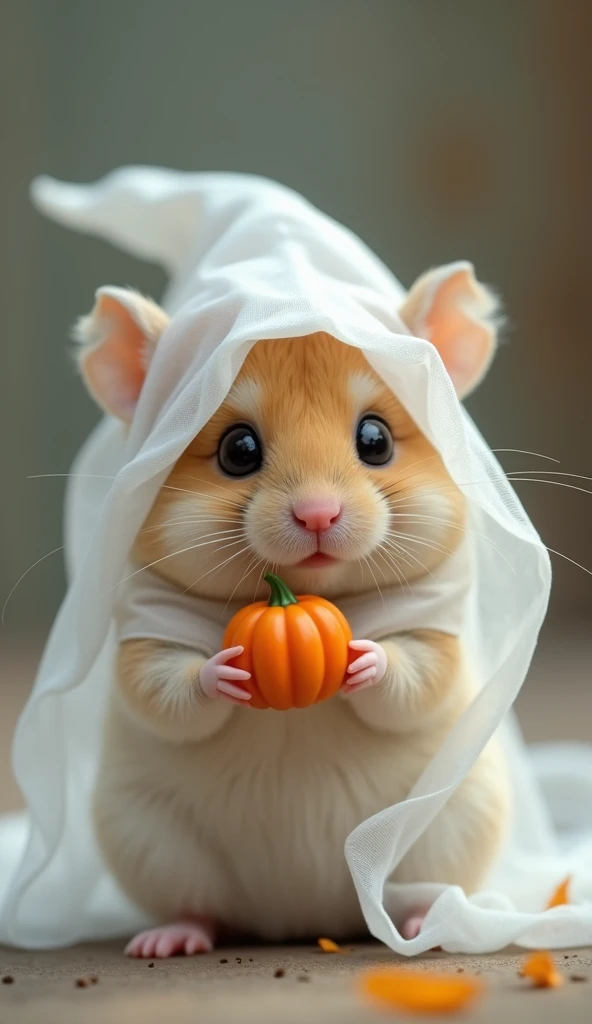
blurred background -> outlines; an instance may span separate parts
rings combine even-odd
[[[430,265],[459,258],[473,260],[479,276],[502,295],[508,319],[507,339],[486,382],[468,405],[492,448],[526,449],[561,460],[560,467],[528,455],[499,455],[506,469],[592,474],[589,416],[592,352],[589,301],[592,288],[590,181],[592,177],[591,88],[592,3],[583,0],[267,0],[2,0],[0,7],[0,175],[1,403],[0,604],[28,567],[61,544],[62,478],[30,480],[32,474],[67,474],[72,458],[98,417],[73,370],[66,337],[74,319],[91,308],[95,288],[104,283],[131,285],[158,298],[165,282],[160,270],[42,220],[28,204],[28,183],[40,171],[73,181],[95,179],[121,163],[165,164],[179,169],[250,171],[282,180],[362,236],[407,286]],[[555,555],[555,588],[539,655],[519,706],[528,736],[591,737],[582,703],[590,697],[586,626],[592,607],[592,577]],[[3,749],[0,776],[8,777],[8,736],[31,681],[42,645],[64,589],[61,555],[55,552],[30,571],[10,597],[1,634],[0,717]],[[591,497],[561,485],[592,488],[585,480],[549,475],[550,482],[517,482],[515,486],[547,546],[592,569]],[[7,781],[3,804],[15,806],[19,797]]]

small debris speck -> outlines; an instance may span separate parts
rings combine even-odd
[[[155,965],[154,962],[150,962],[148,965],[149,968],[154,968]]]
[[[14,982],[14,978],[10,975],[6,975],[2,977],[2,983],[5,984],[13,984]]]
[[[242,959],[241,957],[237,957],[235,958],[237,963],[242,963]]]
[[[570,956],[569,954],[565,954],[564,957],[564,959],[568,959]]]
[[[249,962],[253,962],[253,958],[248,958]]]
[[[310,982],[310,977],[306,975],[301,975],[296,978],[300,982]]]
[[[285,976],[285,970],[281,968],[278,968],[274,973],[274,978],[281,978]]]
[[[457,967],[457,973],[462,973],[464,972],[464,968],[463,967],[459,967],[458,969]]]
[[[75,982],[75,986],[79,988],[85,988],[90,987],[93,983],[90,978],[78,978]]]
[[[228,963],[228,959],[224,958],[220,960],[221,965],[222,964],[224,964]]]
[[[570,981],[575,982],[587,982],[588,978],[584,975],[576,974],[572,974],[574,975],[570,975]]]

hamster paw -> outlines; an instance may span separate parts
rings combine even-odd
[[[241,645],[220,652],[210,659],[202,666],[199,677],[199,684],[203,693],[211,699],[220,699],[234,704],[246,706],[252,695],[238,683],[250,679],[250,673],[226,663],[243,653],[244,649]]]
[[[199,953],[210,952],[214,946],[214,928],[211,922],[206,919],[195,918],[181,921],[141,932],[132,939],[125,949],[125,955],[136,958],[166,958],[175,955],[194,955]]]
[[[382,680],[387,670],[387,656],[381,645],[369,640],[353,640],[349,644],[350,655],[353,659],[347,668],[346,677],[342,686],[342,693],[355,693],[374,685]]]

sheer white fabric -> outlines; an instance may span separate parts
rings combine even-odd
[[[128,167],[91,186],[72,186],[41,178],[33,188],[37,205],[61,223],[105,237],[136,255],[163,263],[173,280],[163,303],[173,317],[157,348],[128,438],[117,423],[107,418],[92,435],[75,463],[67,497],[66,541],[69,590],[53,628],[34,689],[15,733],[14,770],[27,802],[27,815],[0,821],[0,941],[27,947],[57,946],[81,940],[123,934],[142,924],[142,916],[126,901],[102,865],[92,829],[89,808],[115,643],[113,619],[117,588],[126,573],[130,547],[171,465],[223,401],[250,347],[259,339],[279,339],[324,331],[361,350],[432,441],[470,504],[472,576],[463,634],[483,683],[477,698],[457,724],[407,799],[361,824],[348,838],[345,851],[369,930],[396,951],[411,955],[437,945],[464,952],[494,950],[512,942],[556,947],[592,942],[592,861],[585,834],[592,835],[592,753],[586,748],[539,749],[530,760],[509,712],[529,666],[548,601],[550,570],[547,554],[495,458],[460,405],[437,352],[428,342],[411,336],[396,314],[405,294],[399,283],[359,240],[289,190],[260,178]],[[485,891],[467,899],[457,888],[393,886],[385,880],[464,777],[489,739],[501,726],[510,761],[516,803],[513,833]],[[417,939],[403,941],[388,913],[420,898],[434,899],[425,927]],[[575,905],[543,911],[550,891],[572,870]]]

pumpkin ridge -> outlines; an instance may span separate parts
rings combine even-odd
[[[304,606],[317,628],[320,634],[324,657],[324,672],[322,684],[315,699],[315,703],[319,703],[333,696],[337,691],[343,680],[347,666],[348,656],[348,643],[351,638],[351,631],[343,616],[334,615],[334,607],[329,602],[319,601],[311,601],[310,607]],[[343,671],[336,674],[336,665],[341,658],[343,662]],[[342,644],[342,655],[335,650],[337,644]],[[327,651],[331,652],[328,659]]]
[[[325,655],[322,635],[315,621],[300,601],[295,607],[299,610],[295,612],[286,609],[287,643],[290,668],[291,698],[293,707],[299,707],[296,690],[301,688],[300,681],[302,673],[309,673],[308,679],[312,677],[314,670],[313,666],[302,665],[299,660],[302,651],[306,646],[301,643],[299,624],[306,622],[308,626],[313,625],[315,638],[318,642],[322,664],[322,669],[320,675],[320,680],[315,696],[305,706],[315,702],[323,686],[325,671]],[[310,656],[308,651],[306,661]]]
[[[254,674],[263,699],[274,710],[287,710],[290,706],[290,698],[292,689],[291,672],[286,620],[286,609],[279,606],[266,607],[254,626],[251,636],[251,646]],[[282,624],[279,630],[283,633],[278,647],[286,649],[288,676],[286,680],[285,671],[286,665],[281,658],[274,657],[277,639],[272,633],[272,624]],[[277,685],[280,680],[285,684],[285,689]],[[271,688],[267,685],[271,676]],[[273,615],[276,611],[281,614]]]
[[[251,679],[241,684],[251,693],[252,699],[248,706],[263,710],[269,706],[267,701],[261,692],[254,669],[252,653],[252,641],[254,628],[267,608],[266,602],[259,602],[255,604],[246,606],[239,610],[227,626],[223,641],[223,648],[238,646],[243,646],[244,650],[243,654],[230,660],[229,664],[235,667],[244,668],[251,673]]]

